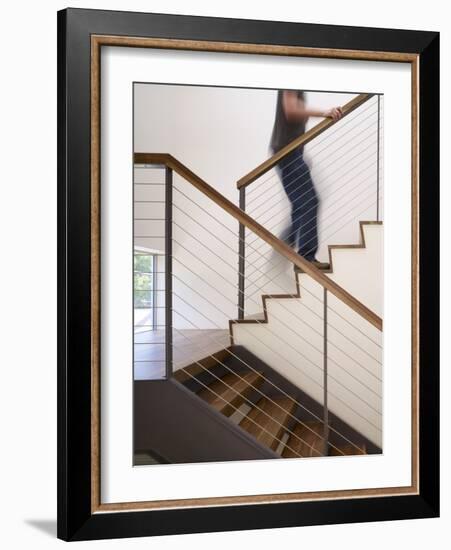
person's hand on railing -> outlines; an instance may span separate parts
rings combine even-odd
[[[343,117],[343,111],[341,107],[335,107],[325,111],[323,116],[327,118],[331,118],[335,122],[339,120],[339,119]]]

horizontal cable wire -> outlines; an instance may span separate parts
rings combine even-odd
[[[166,166],[161,164],[147,163],[134,163],[134,168],[137,169],[152,169],[159,170],[157,169],[165,170]]]

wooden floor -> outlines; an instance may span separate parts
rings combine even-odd
[[[173,348],[174,370],[179,369],[218,351],[230,345],[229,331],[216,329],[197,330],[181,330],[173,329]],[[143,330],[136,327],[134,339],[134,380],[160,379],[165,377],[165,330]]]

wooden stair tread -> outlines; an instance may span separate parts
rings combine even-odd
[[[315,422],[309,421],[302,424],[297,424],[291,431],[285,447],[282,453],[282,457],[287,458],[322,456],[323,454],[323,426],[321,422]]]
[[[227,349],[223,349],[214,354],[199,360],[192,364],[177,370],[174,372],[173,376],[178,382],[183,383],[212,368],[227,359],[230,355]]]
[[[256,438],[261,443],[269,447],[275,451],[279,445],[281,437],[285,431],[289,421],[296,407],[296,402],[288,397],[277,397],[271,400],[266,398],[260,399],[258,403],[240,423],[240,427]]]
[[[345,456],[358,455],[363,455],[367,454],[366,451],[366,445],[363,443],[356,443],[356,446],[351,444],[347,444],[340,446],[336,448],[331,447],[329,452],[330,456],[340,456],[347,455]]]
[[[226,416],[230,416],[238,407],[242,405],[246,398],[252,391],[256,387],[260,386],[263,382],[262,373],[251,372],[244,374],[227,373],[222,379],[213,381],[207,388],[202,389],[197,395],[214,408]]]

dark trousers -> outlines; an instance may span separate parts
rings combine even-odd
[[[310,171],[303,158],[302,152],[298,149],[290,153],[280,161],[277,167],[284,189],[291,204],[291,226],[287,228],[281,238],[291,246],[298,249],[298,253],[310,261],[314,260],[318,245],[317,216],[319,201],[311,176]]]

